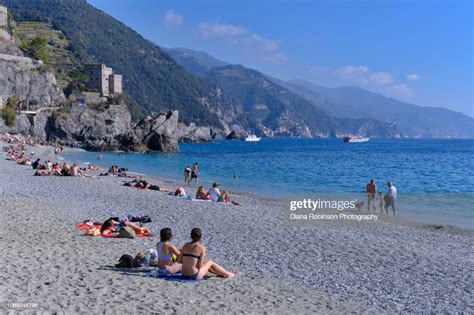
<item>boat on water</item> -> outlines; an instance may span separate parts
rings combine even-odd
[[[367,137],[355,136],[345,136],[343,140],[344,142],[353,143],[360,143],[367,142],[371,139]]]
[[[247,135],[243,140],[247,142],[257,142],[261,140],[261,137],[258,137],[254,134],[250,135]]]

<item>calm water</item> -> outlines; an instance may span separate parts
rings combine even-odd
[[[90,162],[108,167],[113,164],[126,167],[132,171],[176,179],[181,179],[184,167],[199,160],[200,166],[201,180],[205,185],[217,180],[225,187],[248,191],[272,197],[282,197],[288,193],[342,193],[362,195],[369,178],[373,178],[385,192],[387,180],[393,181],[399,192],[399,209],[402,216],[423,221],[458,225],[474,228],[472,212],[474,200],[474,140],[372,140],[368,143],[356,144],[347,144],[338,139],[281,139],[264,139],[257,143],[249,143],[241,141],[221,141],[210,144],[181,144],[179,153],[133,154],[119,153],[105,153],[102,161],[97,161],[97,153],[87,152],[67,153],[66,158],[83,163]]]

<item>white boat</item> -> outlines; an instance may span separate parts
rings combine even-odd
[[[244,138],[244,141],[251,142],[257,142],[261,140],[261,137],[258,137],[254,134],[250,135],[246,135],[248,136]]]
[[[343,141],[345,142],[352,143],[360,143],[367,142],[371,139],[367,137],[353,136],[346,136],[348,137],[344,137]]]

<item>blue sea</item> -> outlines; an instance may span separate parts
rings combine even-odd
[[[367,143],[345,143],[338,139],[313,139],[265,138],[259,142],[253,143],[241,141],[218,141],[208,144],[181,144],[179,153],[157,153],[145,154],[123,153],[104,153],[102,161],[97,160],[98,154],[94,152],[71,152],[65,154],[65,158],[84,164],[89,162],[107,167],[113,164],[127,168],[131,171],[173,179],[181,180],[184,168],[198,161],[202,184],[208,185],[214,181],[220,182],[222,186],[230,190],[234,189],[246,191],[269,197],[283,198],[293,193],[313,195],[319,193],[335,193],[359,196],[361,200],[365,200],[364,194],[365,186],[370,179],[374,179],[381,191],[385,192],[387,180],[392,181],[398,190],[397,210],[402,217],[425,222],[474,228],[474,140],[383,139],[372,139]]]

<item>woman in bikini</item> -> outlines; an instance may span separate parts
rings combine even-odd
[[[196,199],[209,200],[210,200],[210,196],[209,195],[205,190],[204,186],[199,186],[199,187],[196,194]]]
[[[172,230],[169,228],[164,228],[160,230],[160,241],[157,245],[156,254],[156,259],[154,265],[159,268],[159,272],[164,274],[168,273],[168,269],[174,262],[173,257],[174,255],[179,256],[180,252],[176,246],[171,243],[172,235]],[[177,270],[174,272],[178,272],[181,270]]]
[[[198,227],[191,230],[191,236],[192,242],[186,243],[182,249],[177,262],[167,269],[171,273],[179,272],[177,270],[181,269],[182,277],[188,279],[198,280],[203,279],[208,272],[209,272],[222,277],[231,278],[235,276],[235,274],[226,270],[213,261],[204,259],[206,251],[206,247],[201,244],[201,231]]]

